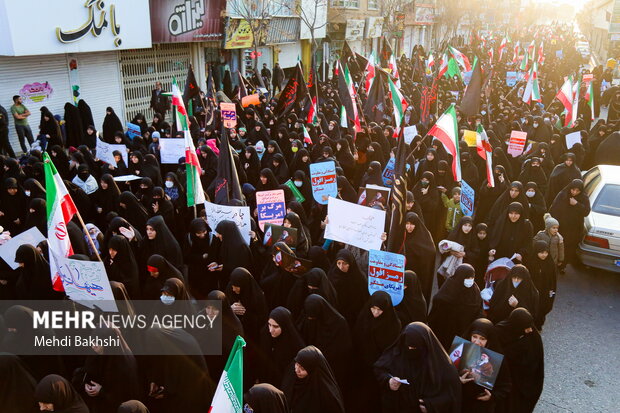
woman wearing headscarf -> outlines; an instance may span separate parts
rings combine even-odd
[[[342,395],[334,374],[330,365],[320,349],[311,345],[300,350],[295,357],[295,363],[290,365],[283,379],[282,388],[289,402],[292,413],[344,413],[345,409]]]
[[[248,182],[254,186],[256,186],[258,182],[261,169],[261,162],[254,146],[247,146],[244,151],[244,155],[241,159],[241,164],[245,172]]]
[[[475,269],[469,264],[461,264],[457,268],[453,276],[447,279],[433,298],[431,310],[428,317],[430,326],[445,349],[449,349],[455,336],[458,335],[470,325],[472,321],[480,317],[482,313],[482,301],[479,288],[475,283]]]
[[[183,280],[179,278],[172,277],[165,280],[161,289],[159,300],[154,306],[151,316],[153,317],[157,316],[160,317],[170,315],[180,315],[190,317],[195,314],[196,311],[192,303],[191,298]]]
[[[454,256],[460,258],[462,263],[465,263],[473,265],[476,261],[479,252],[475,248],[475,240],[476,236],[474,232],[472,217],[464,216],[459,221],[453,229],[448,235],[447,240],[455,243],[463,247],[463,251],[456,251],[451,249],[445,252],[440,249],[441,257],[440,268],[449,256]],[[451,275],[438,271],[438,286],[441,287],[446,277]]]
[[[328,274],[328,277],[336,291],[338,299],[338,304],[337,309],[347,321],[348,325],[352,328],[354,326],[362,307],[369,297],[367,277],[361,271],[352,252],[347,249],[341,249],[337,254],[333,265]]]
[[[278,153],[282,155],[282,151],[280,147],[276,141],[270,140],[266,146],[265,152],[261,159],[261,166],[264,168],[271,168],[272,164],[273,157]]]
[[[252,253],[242,236],[237,225],[232,221],[224,220],[219,222],[215,229],[211,252],[209,255],[209,261],[208,270],[213,273],[209,276],[217,277],[219,284],[223,288],[228,285],[232,271],[238,267],[243,267],[249,271],[253,271],[253,260]]]
[[[35,408],[36,404],[34,395],[36,382],[28,370],[26,366],[17,356],[7,353],[0,353],[0,405],[12,413],[33,413],[39,409]]]
[[[27,216],[25,221],[24,230],[27,230],[31,228],[35,227],[47,238],[47,217],[46,200],[38,198],[35,198],[29,201],[29,208]]]
[[[0,224],[5,230],[10,232],[13,235],[17,235],[22,231],[26,217],[27,210],[27,199],[24,194],[22,189],[18,185],[18,181],[14,178],[5,178],[2,191],[0,195]]]
[[[145,333],[146,350],[151,354],[160,354],[164,356],[156,356],[147,367],[146,378],[149,385],[149,399],[154,411],[193,413],[202,413],[209,410],[209,405],[214,392],[214,384],[211,378],[199,345],[194,337],[182,329],[159,329],[151,328]]]
[[[545,240],[534,241],[534,251],[530,258],[526,264],[531,276],[534,285],[539,293],[539,301],[538,312],[535,321],[536,328],[541,331],[547,314],[552,310],[556,292],[557,282],[557,267],[549,253],[549,245]]]
[[[572,153],[569,152],[563,156],[563,162],[555,166],[549,177],[548,183],[548,187],[545,200],[547,205],[552,205],[558,193],[562,191],[568,184],[577,179],[581,179],[581,172],[576,163],[576,156]]]
[[[524,218],[529,218],[529,204],[528,199],[525,193],[525,189],[522,183],[518,181],[514,181],[510,185],[500,196],[493,205],[485,222],[493,227],[501,217],[505,214],[508,207],[511,203],[517,202],[522,205],[523,209]]]
[[[104,174],[101,178],[99,185],[99,190],[97,193],[96,205],[100,223],[104,221],[104,217],[110,212],[117,212],[119,208],[119,198],[121,193],[116,182],[111,174]]]
[[[384,412],[422,412],[422,406],[427,412],[460,413],[461,386],[458,374],[450,359],[430,328],[424,324],[416,322],[408,325],[393,344],[385,350],[374,366],[374,371],[382,393],[382,407]],[[410,384],[403,384],[405,380]]]
[[[147,270],[147,276],[143,283],[142,292],[143,299],[148,300],[156,300],[160,298],[162,289],[166,281],[171,278],[184,279],[181,272],[161,255],[155,254],[149,257],[146,262]]]
[[[283,155],[279,153],[273,155],[269,168],[273,171],[275,176],[279,183],[279,184],[283,184],[285,182],[290,179],[290,175],[289,170]]]
[[[272,170],[268,168],[265,168],[260,171],[258,185],[257,183],[256,190],[259,191],[266,191],[278,189],[279,183],[277,179]]]
[[[43,137],[41,146],[44,151],[48,146],[59,145],[63,146],[63,139],[61,130],[59,125],[54,116],[47,107],[44,106],[40,108],[41,114],[41,119],[39,127],[39,136]]]
[[[122,403],[118,408],[117,413],[150,413],[148,409],[141,401],[135,400],[130,400]]]
[[[510,314],[508,319],[497,324],[498,334],[503,347],[504,363],[508,365],[511,377],[512,387],[506,406],[507,411],[518,413],[532,413],[543,390],[544,376],[544,354],[543,343],[539,333],[534,326],[534,319],[528,310],[524,308],[516,308]]]
[[[104,413],[116,411],[122,402],[140,397],[138,373],[136,360],[125,340],[118,329],[102,327],[91,332],[91,336],[103,339],[110,337],[119,340],[120,346],[105,346],[93,348],[93,354],[87,355],[83,367],[76,369],[73,374],[73,383],[92,413]]]
[[[431,294],[435,271],[435,261],[436,249],[430,232],[417,214],[413,212],[408,212],[405,221],[405,247],[406,265],[404,269],[414,271],[418,276],[423,294],[427,302],[429,302]]]
[[[518,181],[523,183],[535,182],[543,194],[546,192],[547,186],[547,177],[543,169],[541,159],[537,157],[532,157],[532,158],[525,160],[523,164],[521,173],[519,176]]]
[[[137,299],[140,297],[139,270],[138,265],[129,242],[126,237],[119,235],[115,235],[110,238],[107,246],[109,255],[109,258],[105,260],[105,265],[107,274],[110,281],[115,281],[123,283],[131,299]]]
[[[117,235],[124,235],[129,241],[135,258],[137,258],[141,256],[140,246],[142,242],[142,236],[138,230],[134,227],[125,219],[119,216],[115,216],[110,222],[104,236],[102,245],[103,251],[102,250],[103,255],[108,255],[107,247],[112,236]]]
[[[291,290],[296,281],[299,277],[298,275],[288,271],[284,266],[284,262],[282,259],[282,254],[286,254],[295,257],[295,253],[283,242],[278,242],[272,246],[271,255],[271,260],[267,262],[264,268],[260,284],[265,293],[266,298],[269,310],[279,306],[286,306],[288,297]]]
[[[492,390],[487,389],[474,383],[474,379],[469,371],[460,371],[461,381],[463,383],[462,394],[462,412],[493,413],[502,408],[510,393],[511,387],[510,372],[506,362],[501,365],[501,366]],[[462,337],[483,348],[487,349],[503,355],[503,349],[499,340],[496,329],[491,321],[485,318],[479,318],[472,323],[462,336]]]
[[[259,342],[259,355],[260,366],[258,370],[257,378],[262,382],[281,385],[286,370],[291,364],[297,354],[304,346],[304,342],[294,325],[293,316],[289,310],[280,306],[272,310],[267,321],[260,331]]]
[[[65,294],[61,292],[55,291],[52,286],[49,263],[35,247],[29,244],[24,244],[18,247],[15,256],[15,262],[19,264],[19,274],[16,285],[16,295],[19,300],[50,300],[61,299]],[[59,278],[57,282],[62,282]]]
[[[500,165],[494,165],[493,170],[494,186],[490,187],[486,179],[483,181],[477,194],[478,194],[474,211],[474,218],[477,223],[483,222],[487,222],[487,218],[493,206],[500,196],[507,190],[509,190],[509,182],[504,167]]]
[[[306,298],[311,294],[317,294],[323,297],[333,306],[337,308],[338,306],[337,293],[324,271],[320,268],[315,267],[306,273],[301,277],[297,279],[292,287],[288,296],[287,307],[296,319],[301,312]]]
[[[383,169],[381,165],[378,161],[373,161],[369,163],[369,164],[366,172],[362,178],[360,186],[364,187],[369,184],[383,186],[383,182],[382,173]]]
[[[69,381],[58,375],[51,374],[44,377],[37,385],[35,391],[35,399],[39,404],[40,411],[51,411],[61,413],[89,413],[89,409],[78,393],[73,387]]]
[[[273,385],[266,383],[262,383],[260,384],[256,384],[245,394],[244,398],[245,402],[244,411],[246,407],[253,413],[290,413],[290,409],[285,394]]]
[[[111,107],[106,107],[106,115],[104,119],[103,126],[103,139],[106,143],[113,144],[114,134],[119,131],[123,131],[124,129],[120,120]]]
[[[125,219],[135,228],[141,233],[144,234],[146,225],[148,218],[148,212],[132,192],[126,191],[121,193],[118,199],[119,204],[118,211],[120,216]]]
[[[299,257],[306,257],[310,246],[309,232],[305,228],[302,223],[299,215],[294,212],[290,212],[286,214],[284,219],[283,226],[297,229],[297,244],[295,248],[295,255]]]
[[[155,216],[146,221],[146,237],[143,241],[142,245],[143,253],[143,257],[147,258],[155,254],[159,254],[165,258],[179,270],[183,265],[183,256],[179,245],[172,233],[165,223],[163,217],[159,216]]]
[[[24,193],[29,199],[40,198],[46,200],[46,191],[45,189],[38,180],[33,178],[29,178],[24,181],[23,185]]]
[[[414,187],[413,190],[414,197],[421,207],[424,218],[424,224],[431,234],[434,240],[438,242],[440,230],[443,231],[441,223],[441,219],[443,215],[444,207],[441,199],[440,192],[435,183],[434,173],[427,171],[422,174],[420,179]]]
[[[492,297],[489,303],[488,318],[495,323],[506,320],[514,308],[521,307],[527,309],[533,317],[537,317],[539,306],[539,293],[532,281],[530,273],[524,265],[519,264],[514,266],[506,277],[497,283]]]
[[[589,197],[584,192],[584,185],[582,179],[574,179],[556,196],[549,210],[551,216],[559,222],[561,233],[564,239],[565,249],[565,264],[570,263],[574,264],[576,261],[576,253],[578,245],[583,235],[583,223],[586,216],[590,214],[591,208]]]
[[[344,317],[322,297],[316,294],[311,294],[306,299],[303,312],[298,321],[297,327],[300,332],[302,338],[307,345],[313,345],[319,348],[323,353],[333,369],[335,375],[340,383],[344,383],[347,375],[350,356],[350,352],[352,344],[350,330]]]
[[[525,194],[528,200],[530,218],[529,218],[533,226],[534,231],[537,232],[545,228],[543,215],[547,212],[547,207],[545,203],[543,193],[535,182],[528,182],[525,187]]]
[[[204,218],[194,218],[189,225],[189,233],[187,236],[187,243],[184,249],[184,261],[188,267],[189,286],[193,296],[199,299],[203,299],[212,290],[217,288],[217,278],[208,276],[211,274],[205,273],[204,269],[209,263],[208,259],[210,248],[210,229]]]
[[[415,272],[407,269],[404,274],[404,295],[402,300],[398,305],[394,307],[402,326],[417,321],[425,323],[427,322],[427,303],[422,292],[422,287]]]
[[[492,230],[490,241],[490,245],[489,255],[495,259],[504,257],[523,262],[527,257],[531,250],[531,242],[533,235],[533,231],[532,226],[529,220],[524,218],[523,214],[524,208],[519,202],[512,202],[504,213],[504,215],[499,217]]]
[[[264,293],[254,278],[248,270],[242,267],[237,267],[231,273],[230,280],[226,289],[226,295],[233,311],[242,323],[246,339],[257,341],[259,331],[264,325],[267,319],[267,308]]]

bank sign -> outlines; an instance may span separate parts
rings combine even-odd
[[[149,0],[75,0],[31,1],[0,0],[0,55],[14,56],[48,54],[90,52],[151,47]]]

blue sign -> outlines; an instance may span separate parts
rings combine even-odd
[[[371,295],[376,291],[384,291],[391,295],[393,306],[399,305],[404,296],[404,282],[405,260],[404,255],[394,253],[390,252],[370,249],[369,254],[368,281],[368,288]]]
[[[383,172],[382,177],[383,182],[386,187],[392,187],[393,183],[393,179],[395,166],[395,158],[390,158]]]
[[[313,196],[316,202],[323,205],[327,205],[329,196],[336,197],[338,192],[336,169],[334,161],[328,161],[326,162],[322,162],[310,164],[310,173]]]
[[[127,124],[127,136],[132,140],[136,137],[141,136],[141,131],[140,126],[129,122]]]
[[[460,203],[462,212],[467,216],[472,216],[474,211],[474,207],[475,193],[472,187],[463,179],[461,182],[461,198]]]

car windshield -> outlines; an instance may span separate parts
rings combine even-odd
[[[592,210],[598,213],[616,216],[620,216],[620,202],[618,201],[620,198],[620,185],[607,184],[603,188],[597,197]]]

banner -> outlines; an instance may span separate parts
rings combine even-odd
[[[258,215],[258,223],[261,230],[264,231],[264,227],[266,223],[273,223],[278,225],[282,225],[286,212],[284,191],[280,189],[281,190],[263,191],[256,192],[256,196]]]
[[[141,130],[139,126],[135,124],[129,122],[128,121],[126,125],[127,127],[127,134],[128,138],[132,140],[136,137],[141,136]]]
[[[121,144],[109,144],[97,138],[96,145],[96,157],[100,160],[116,167],[117,163],[114,158],[113,151],[119,151],[125,163],[125,166],[128,166],[128,158],[127,149],[125,145]]]
[[[365,250],[377,250],[381,248],[382,241],[381,237],[384,231],[387,212],[351,203],[330,196],[328,204],[328,223],[325,229],[324,238],[352,245]]]
[[[227,206],[215,204],[207,201],[204,205],[208,224],[211,229],[214,230],[219,222],[226,220],[235,222],[246,244],[250,244],[251,218],[250,208],[246,206]]]
[[[160,148],[161,164],[178,164],[180,158],[185,157],[185,140],[177,138],[164,138],[159,140]]]
[[[221,113],[221,117],[225,128],[233,128],[237,125],[236,111],[236,107],[234,103],[221,102],[220,105]]]
[[[20,266],[14,261],[15,259],[16,251],[21,245],[28,244],[32,245],[36,247],[40,242],[46,239],[40,231],[35,226],[11,238],[0,246],[0,256],[14,271]]]
[[[408,126],[403,129],[404,139],[406,144],[411,145],[412,141],[418,133],[416,124],[412,126]]]
[[[376,291],[384,291],[391,295],[393,306],[399,305],[404,296],[404,284],[405,256],[403,255],[390,252],[377,250],[369,250],[368,281],[368,290],[371,295]]]
[[[460,204],[462,212],[466,216],[473,216],[474,209],[475,191],[465,180],[461,180],[461,197]]]
[[[329,197],[336,197],[338,192],[335,165],[334,161],[328,161],[326,162],[314,163],[310,164],[310,174],[313,196],[316,202],[322,205],[327,205]]]
[[[525,145],[527,137],[527,133],[519,131],[512,131],[511,133],[510,140],[508,146],[507,153],[514,157],[520,156],[523,152]]]
[[[271,246],[278,242],[283,242],[287,244],[293,251],[296,249],[298,238],[298,230],[295,228],[290,228],[282,226],[269,223],[265,223],[265,230],[263,240],[263,245],[267,246]]]
[[[71,259],[62,257],[58,257],[59,270],[62,280],[65,292],[70,299],[91,309],[97,307],[105,312],[118,312],[115,300],[105,268],[103,263],[98,261],[84,261]]]

